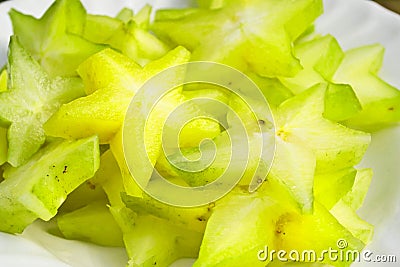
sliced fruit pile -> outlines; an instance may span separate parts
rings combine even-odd
[[[128,266],[168,266],[179,258],[198,258],[193,266],[274,266],[279,263],[268,257],[259,259],[262,250],[314,250],[318,256],[329,248],[338,249],[338,240],[345,240],[344,251],[362,250],[372,239],[373,227],[357,215],[368,190],[373,170],[355,168],[362,159],[371,139],[370,132],[394,125],[400,121],[400,91],[379,78],[378,73],[382,63],[384,48],[379,45],[369,45],[344,52],[333,36],[320,36],[313,32],[313,22],[323,11],[322,0],[231,0],[198,0],[198,8],[157,10],[154,21],[150,21],[151,7],[147,5],[137,12],[125,8],[115,17],[87,14],[79,0],[56,0],[40,19],[13,10],[9,12],[14,31],[10,40],[8,62],[0,75],[0,160],[2,176],[0,186],[0,231],[19,234],[36,219],[56,222],[61,236],[107,246],[125,246],[129,259]],[[214,85],[186,86],[174,89],[162,98],[147,120],[144,142],[149,153],[149,159],[154,168],[171,182],[188,187],[202,187],[218,179],[231,159],[230,140],[242,138],[226,132],[237,127],[234,110],[249,133],[250,152],[258,149],[257,134],[275,136],[275,156],[270,172],[256,192],[248,192],[250,178],[263,158],[250,153],[247,169],[236,174],[243,178],[232,191],[220,200],[195,208],[176,207],[159,202],[146,194],[135,182],[125,161],[122,130],[126,112],[131,101],[142,85],[156,74],[170,67],[196,60],[224,63],[245,73],[259,88],[269,103],[274,119],[268,118],[259,98],[245,104],[237,95]],[[179,137],[180,152],[166,155],[162,147],[163,125],[172,111],[187,100],[204,97],[224,104],[229,108],[216,110],[213,106],[188,105],[184,112],[198,118],[183,127]],[[198,172],[184,171],[181,152],[187,160],[211,155],[216,149],[217,153],[211,165]],[[353,260],[335,261],[326,257],[319,262],[335,266],[349,266]],[[227,128],[204,117],[214,112],[227,124]],[[198,146],[203,139],[213,140],[212,144]]]

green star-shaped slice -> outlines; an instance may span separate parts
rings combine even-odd
[[[88,138],[80,140],[68,140],[52,142],[47,145],[34,155],[27,163],[16,168],[9,166],[6,167],[4,173],[5,180],[0,185],[0,230],[11,233],[20,233],[30,224],[38,218],[48,221],[57,214],[58,209],[70,193],[87,180],[93,176],[99,167],[100,154],[98,140],[97,136],[93,136]]]
[[[126,55],[142,65],[144,65],[156,59],[160,58],[168,52],[170,48],[165,43],[161,41],[155,36],[146,30],[141,28],[133,19],[127,23],[123,25],[123,28],[121,28],[113,34],[111,38],[106,42]]]
[[[151,8],[148,4],[135,15],[129,13],[133,12],[128,9],[123,9],[121,12],[122,19],[101,15],[87,15],[85,27],[83,35],[85,39],[89,40],[96,43],[106,44],[119,51],[142,65],[146,64],[165,55],[170,49],[166,44],[161,41],[154,35],[148,31],[149,19]]]
[[[284,102],[278,109],[275,115],[275,120],[277,127],[277,137],[285,142],[298,144],[306,146],[315,153],[317,162],[316,169],[317,172],[327,172],[353,166],[361,160],[370,142],[370,135],[366,133],[348,128],[340,124],[328,120],[323,117],[325,92],[327,88],[326,84],[319,84],[296,96]]]
[[[327,88],[327,84],[319,84],[289,99],[281,104],[276,110],[274,115],[276,126],[276,149],[274,161],[271,169],[270,176],[284,183],[305,212],[310,212],[313,207],[313,183],[315,174],[332,172],[353,166],[361,160],[370,142],[370,135],[365,133],[348,128],[340,124],[331,121],[323,117],[325,96]]]
[[[172,43],[183,45],[193,52],[192,60],[209,60],[228,64],[243,71],[249,68],[258,74],[264,76],[293,76],[301,69],[301,65],[293,55],[292,48],[292,43],[300,34],[306,30],[316,17],[322,13],[322,2],[318,0],[301,0],[295,1],[285,0],[281,1],[263,0],[235,1],[228,1],[222,8],[213,10],[205,9],[196,9],[182,10],[180,13],[176,11],[159,11],[152,28],[159,36]]]
[[[332,78],[339,66],[344,56],[344,53],[337,41],[333,36],[327,35],[294,45],[294,54],[299,59],[303,69],[293,77],[280,77],[281,82],[288,87],[294,94],[298,94],[319,83],[329,83],[325,98],[325,107],[324,116],[329,119],[335,121],[343,121],[352,117],[361,110],[361,105],[354,91],[349,84],[337,84],[332,82]]]
[[[378,72],[381,67],[384,53],[384,48],[380,45],[369,45],[347,51],[343,60],[333,77],[334,82],[345,83],[351,85],[360,101],[362,106],[362,111],[345,122],[349,125],[356,128],[368,130],[375,130],[387,125],[400,121],[400,91],[379,78]]]
[[[21,45],[18,40],[14,35],[11,39],[9,49],[9,61],[8,70],[10,77],[9,90],[0,93],[0,119],[6,124],[10,124],[8,131],[8,139],[9,147],[7,160],[12,166],[19,166],[29,159],[40,147],[45,142],[45,134],[43,129],[43,125],[48,119],[59,107],[62,103],[66,103],[84,94],[82,82],[77,78],[58,78],[50,79],[46,73]]]
[[[13,9],[9,13],[13,26],[14,34],[18,36],[22,44],[43,67],[51,76],[71,76],[76,75],[76,69],[80,63],[88,57],[104,48],[104,45],[95,44],[86,40],[80,36],[83,32],[86,18],[86,12],[79,0],[56,0],[40,19],[35,18],[29,15],[23,14]]]
[[[337,240],[343,238],[348,242],[348,247],[344,248],[344,253],[355,250],[360,251],[365,245],[341,224],[337,220],[329,211],[316,202],[314,214],[303,214],[290,202],[290,198],[282,187],[275,183],[267,182],[264,194],[256,193],[251,195],[239,194],[223,199],[221,203],[217,203],[209,220],[205,231],[198,258],[193,266],[197,267],[214,266],[267,266],[270,261],[276,261],[276,257],[271,258],[271,251],[301,251],[312,250],[318,255],[322,255],[326,247],[337,247]],[[328,259],[319,259],[324,263],[336,266],[347,266],[349,265],[337,265]],[[298,261],[308,265],[307,258],[299,256]],[[257,253],[260,258],[254,257]]]
[[[120,227],[123,233],[127,254],[129,258],[128,266],[169,266],[178,259],[185,258],[193,258],[197,256],[201,241],[202,233],[190,230],[175,224],[173,222],[155,217],[156,216],[138,214],[126,207],[111,207],[110,210],[116,221]]]
[[[306,90],[316,84],[330,81],[333,75],[339,66],[344,56],[344,53],[337,41],[332,35],[325,35],[327,36],[318,37],[306,42],[294,45],[294,53],[297,58],[299,58],[300,62],[304,69],[298,73],[293,77],[280,77],[281,81],[289,88],[290,88],[295,95]]]

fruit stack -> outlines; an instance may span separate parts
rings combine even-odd
[[[0,157],[2,173],[0,187],[0,231],[19,234],[36,219],[54,222],[60,236],[107,246],[125,247],[129,258],[128,266],[167,266],[180,258],[198,258],[193,266],[280,266],[280,262],[266,256],[267,251],[313,251],[319,256],[331,248],[346,254],[361,251],[372,239],[373,227],[357,215],[368,190],[372,175],[372,169],[356,169],[371,141],[370,132],[398,123],[400,119],[400,91],[378,77],[385,49],[379,45],[370,45],[344,51],[332,35],[320,36],[314,30],[313,22],[323,11],[322,0],[199,0],[196,8],[157,10],[151,21],[151,7],[147,5],[137,12],[124,8],[116,17],[88,14],[79,0],[56,0],[39,20],[13,9],[9,13],[15,31],[10,40],[7,66],[2,69],[0,79]],[[140,112],[135,114],[137,122],[146,120],[143,142],[152,168],[150,172],[138,163],[125,161],[124,123],[129,105],[142,86],[155,75],[174,66],[196,61],[216,62],[239,70],[258,86],[263,98],[242,98],[227,88],[213,84],[184,85],[172,90],[161,99],[146,119]],[[151,185],[155,171],[175,185],[200,189],[218,180],[228,165],[240,166],[232,156],[232,139],[248,145],[246,167],[231,175],[243,179],[225,196],[205,205],[194,207],[180,207],[161,202],[146,194],[146,188],[137,184],[137,177]],[[179,141],[172,153],[165,153],[163,139],[164,124],[175,109],[188,101],[183,113],[196,118],[183,125],[172,119],[172,126],[181,127]],[[288,261],[315,262],[337,266],[350,266],[354,258],[297,258],[294,253]],[[270,172],[258,178],[257,190],[248,190],[260,165]],[[213,105],[200,105],[190,101],[199,98],[221,103],[227,108],[217,108]],[[261,148],[275,153],[271,163],[262,154],[252,153]],[[273,137],[273,144],[260,145],[258,136]],[[195,172],[182,168],[192,163],[205,167]],[[239,123],[246,131],[246,138],[236,132]],[[213,159],[209,165],[200,160],[210,155]],[[219,121],[208,119],[211,113],[218,114]],[[261,109],[264,98],[268,101],[269,109]],[[142,103],[153,93],[148,90]]]

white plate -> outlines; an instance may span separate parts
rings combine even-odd
[[[375,173],[371,187],[365,204],[360,213],[363,218],[376,226],[376,230],[373,242],[367,247],[376,254],[387,255],[396,255],[399,262],[393,264],[371,263],[367,266],[399,266],[400,258],[400,163],[399,159],[400,143],[400,127],[394,127],[374,134],[372,143],[361,165],[367,167],[372,167]],[[390,83],[400,88],[400,16],[390,12],[370,1],[356,0],[325,0],[325,13],[317,21],[317,31],[323,33],[332,33],[345,49],[365,44],[380,43],[387,47],[381,75]],[[69,266],[80,267],[94,267],[125,266],[126,256],[122,249],[105,248],[79,242],[60,239],[43,232],[36,224],[26,230],[22,236],[16,236],[0,233],[0,266],[61,267]],[[52,1],[48,0],[15,0],[0,4],[0,65],[5,63],[8,40],[11,31],[11,27],[7,14],[8,10],[13,6],[19,10],[39,16]],[[189,1],[182,0],[164,1],[143,1],[139,4],[133,1],[123,0],[84,0],[83,2],[90,12],[114,15],[124,6],[138,8],[147,2],[158,8],[163,7],[181,7],[188,5]],[[174,266],[187,266],[191,264],[181,263]],[[364,262],[353,266],[366,266]]]

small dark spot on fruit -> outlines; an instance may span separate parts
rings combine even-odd
[[[55,165],[51,166],[54,168],[55,168]]]
[[[229,86],[233,84],[232,83],[231,81],[229,82],[228,83]]]
[[[157,262],[154,262],[153,264],[154,266],[157,265]]]
[[[67,173],[67,166],[64,166],[63,174]]]
[[[87,184],[91,190],[95,190],[96,189],[96,185],[92,184],[89,180],[87,183]]]
[[[281,234],[283,232],[280,230],[276,230],[277,235],[278,234]]]
[[[206,221],[206,218],[202,216],[201,216],[197,218],[197,220],[202,222]]]
[[[393,111],[394,109],[394,107],[392,107],[388,108],[389,111]]]
[[[258,121],[259,125],[265,125],[265,121],[261,119],[259,120]]]

